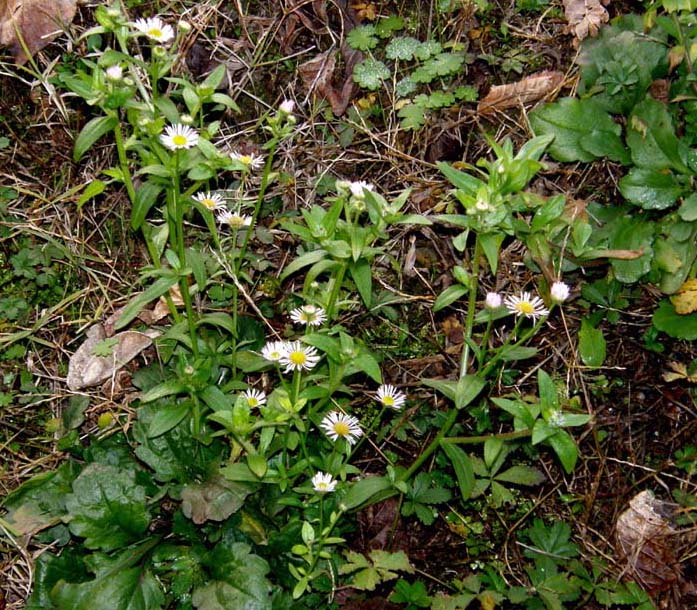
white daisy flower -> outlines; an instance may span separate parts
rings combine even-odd
[[[354,417],[345,414],[339,411],[332,411],[325,416],[320,425],[331,440],[336,441],[340,438],[344,439],[352,446],[356,441],[363,433],[358,420]]]
[[[200,192],[193,196],[193,199],[201,204],[208,209],[212,211],[218,210],[224,207],[225,203],[223,198],[220,194],[216,193],[206,192]]]
[[[253,389],[249,389],[242,394],[249,408],[255,408],[263,406],[266,402],[267,398],[265,392]]]
[[[261,352],[262,357],[268,361],[275,362],[279,362],[286,352],[286,342],[280,341],[272,341],[266,343],[262,349]]]
[[[293,322],[300,324],[311,326],[320,326],[327,320],[325,309],[309,304],[295,309],[290,312],[290,317]]]
[[[570,294],[570,287],[565,283],[561,281],[557,281],[552,284],[551,288],[550,293],[552,299],[555,303],[560,304],[567,300]]]
[[[159,43],[166,43],[174,38],[174,30],[170,25],[166,24],[158,17],[151,17],[153,18],[142,19],[138,19],[132,24],[136,29],[147,36],[150,39]]]
[[[365,191],[373,191],[375,186],[365,181],[356,181],[354,182],[349,182],[348,186],[353,196],[362,200],[365,196]]]
[[[485,299],[485,307],[488,309],[496,309],[500,307],[502,303],[502,298],[500,294],[496,292],[488,292]]]
[[[292,100],[285,100],[280,104],[279,108],[280,112],[287,114],[292,114],[294,110],[295,106],[295,102]]]
[[[321,358],[317,353],[316,348],[304,345],[299,341],[290,342],[285,345],[285,351],[280,360],[280,364],[286,367],[285,370],[286,373],[296,370],[309,370],[315,367]]]
[[[314,490],[319,493],[326,493],[334,491],[337,484],[337,481],[333,479],[332,475],[318,471],[312,478],[311,480]]]
[[[229,227],[234,230],[239,230],[252,224],[252,216],[235,213],[229,210],[224,210],[218,214],[217,219],[220,223]]]
[[[381,385],[377,391],[377,399],[383,406],[391,408],[395,410],[399,410],[404,406],[407,396],[393,385]]]
[[[171,150],[188,149],[197,145],[199,137],[197,132],[189,126],[181,124],[175,124],[165,128],[165,133],[160,135],[160,140],[164,146]]]
[[[230,154],[230,158],[235,162],[242,164],[246,169],[251,170],[257,170],[262,168],[264,164],[264,159],[261,155],[251,154],[248,155],[235,152]]]
[[[509,312],[517,316],[524,316],[535,321],[540,317],[549,315],[549,311],[545,308],[543,300],[537,296],[533,297],[530,292],[523,292],[520,296],[512,295],[505,298],[505,305]]]

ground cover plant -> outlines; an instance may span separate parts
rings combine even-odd
[[[695,276],[694,6],[666,1],[622,11],[603,29],[600,5],[573,19],[573,5],[474,3],[208,3],[97,2],[78,11],[68,47],[50,46],[41,57],[30,33],[15,22],[17,66],[4,62],[0,78],[17,96],[3,103],[0,154],[9,169],[0,188],[0,229],[3,241],[0,310],[2,451],[5,458],[2,507],[3,605],[33,609],[286,608],[686,608],[695,602],[694,368]],[[568,57],[539,52],[564,35]],[[563,90],[563,72],[578,65],[578,87]],[[545,27],[545,36],[529,36],[530,18]],[[575,62],[567,22],[581,45]],[[18,8],[5,3],[0,18]]]

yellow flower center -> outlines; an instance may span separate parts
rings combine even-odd
[[[163,36],[163,33],[161,29],[157,28],[153,28],[149,30],[148,30],[147,34],[152,37],[155,38],[159,38]]]
[[[522,301],[524,302],[520,302],[516,305],[516,309],[521,313],[525,315],[530,315],[535,312],[535,308],[531,303],[527,301]]]
[[[238,158],[240,162],[246,165],[250,165],[252,163],[252,159],[251,156],[247,155],[242,155]]]
[[[289,354],[288,358],[290,362],[294,365],[299,366],[304,365],[307,359],[306,354],[302,351],[294,351]]]
[[[333,428],[335,433],[339,436],[344,437],[348,436],[350,433],[350,428],[348,424],[344,421],[339,421],[335,423]]]
[[[318,482],[316,486],[316,489],[322,491],[327,491],[329,488],[328,484],[326,482],[322,481],[323,482]]]
[[[382,401],[384,405],[389,407],[394,406],[395,402],[393,397],[391,396],[384,396],[382,400]]]
[[[187,137],[181,134],[177,134],[172,137],[172,141],[175,146],[184,146],[188,143]]]
[[[228,221],[228,225],[232,227],[233,228],[240,228],[244,226],[244,220],[241,216],[235,215],[229,217]]]
[[[248,399],[247,397],[247,403],[250,408],[254,408],[258,406],[258,401],[257,399],[253,397],[249,397]]]
[[[205,198],[200,200],[200,204],[201,203],[206,207],[210,209],[212,209],[216,207],[216,203],[213,199],[209,198]]]

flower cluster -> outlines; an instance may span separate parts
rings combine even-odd
[[[280,365],[286,367],[284,372],[288,373],[297,370],[310,370],[316,366],[320,359],[318,354],[316,348],[304,345],[299,341],[285,342],[287,341],[273,341],[268,343],[261,349],[261,354],[263,358],[271,362],[276,362]]]
[[[503,304],[510,313],[518,317],[522,316],[537,321],[538,318],[549,315],[549,310],[540,296],[534,296],[531,292],[525,291],[517,295],[509,295],[504,300],[498,292],[488,292],[485,299],[485,307],[491,310],[498,309]],[[570,295],[570,288],[565,282],[557,281],[552,284],[550,291],[550,295],[551,301],[555,304],[560,304],[566,301]]]

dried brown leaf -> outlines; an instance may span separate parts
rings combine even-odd
[[[556,71],[544,71],[532,75],[517,82],[492,87],[488,94],[479,103],[477,109],[480,114],[488,114],[504,109],[540,100],[559,87],[564,80],[564,73]]]
[[[569,31],[575,35],[575,46],[582,40],[590,36],[595,36],[603,24],[608,22],[609,18],[608,12],[604,7],[600,0],[563,0],[564,7]]]
[[[143,333],[132,331],[125,331],[117,334],[112,338],[116,341],[111,350],[111,355],[107,356],[95,355],[94,351],[96,346],[107,337],[104,328],[101,324],[96,324],[87,333],[87,338],[70,359],[67,380],[68,387],[72,390],[77,390],[97,385],[106,380],[141,352],[152,344],[152,339],[159,334],[156,330]]]
[[[8,47],[18,65],[25,64],[28,58],[23,47],[25,46],[30,56],[34,55],[62,33],[73,20],[76,10],[76,0],[0,0],[0,46]]]
[[[299,70],[304,87],[307,92],[328,101],[335,116],[341,116],[347,108],[354,90],[355,84],[352,77],[354,65],[359,61],[362,55],[357,51],[347,48],[342,50],[345,62],[345,69],[339,80],[344,79],[340,88],[333,85],[337,60],[337,50],[331,50],[321,53],[299,66]]]
[[[658,592],[674,589],[682,579],[682,571],[676,555],[676,549],[679,533],[670,522],[673,510],[671,505],[656,498],[652,492],[647,490],[639,493],[630,500],[629,506],[619,517],[616,524],[616,537],[618,553],[624,558],[626,574],[638,582],[652,596]]]

